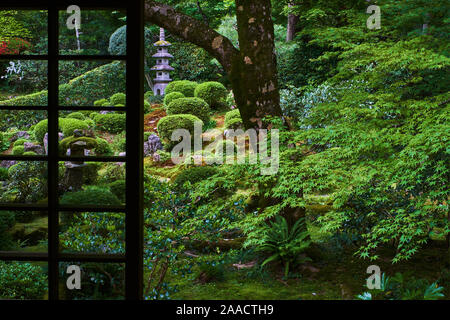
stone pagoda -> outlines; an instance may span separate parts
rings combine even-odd
[[[156,75],[153,91],[155,96],[162,96],[165,94],[165,90],[167,86],[172,80],[170,77],[170,71],[175,70],[169,64],[169,59],[174,58],[173,55],[168,53],[168,47],[171,46],[171,43],[165,40],[165,32],[163,28],[160,29],[160,40],[153,45],[157,48],[157,53],[152,57],[156,59],[156,65],[151,69],[156,71]]]

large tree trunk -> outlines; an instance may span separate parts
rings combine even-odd
[[[278,87],[276,59],[274,43],[274,29],[271,17],[271,0],[236,0],[236,11],[238,23],[240,50],[234,47],[231,41],[207,26],[206,24],[182,13],[178,12],[171,7],[151,0],[147,0],[145,6],[145,20],[168,30],[172,33],[186,40],[203,48],[218,60],[230,76],[231,82],[237,105],[241,113],[244,124],[247,128],[264,127],[261,119],[266,115],[281,116],[280,101]]]
[[[297,15],[290,13],[288,14],[288,18],[287,33],[286,42],[290,42],[290,41],[294,40],[296,33],[297,30],[296,27],[299,20],[299,18]],[[288,7],[291,8],[295,5],[291,3],[290,4],[289,2]]]

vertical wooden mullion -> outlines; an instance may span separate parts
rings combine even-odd
[[[48,226],[48,266],[49,288],[49,300],[57,300],[59,297],[58,291],[59,281],[58,251],[59,249],[58,238],[58,226],[59,222],[57,209],[58,199],[58,161],[57,157],[58,149],[58,52],[58,10],[54,7],[49,7],[48,12],[48,53],[49,57],[48,64],[48,164]]]
[[[127,10],[127,30],[126,91],[127,96],[126,105],[127,114],[126,127],[127,146],[126,151],[127,155],[126,170],[126,249],[125,294],[127,300],[143,300],[143,199],[143,77],[143,54],[144,50],[143,41],[144,26],[143,21],[143,0],[130,1]]]

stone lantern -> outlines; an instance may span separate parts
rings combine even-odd
[[[156,77],[154,80],[155,84],[153,90],[155,96],[162,96],[165,94],[165,90],[167,86],[172,80],[170,77],[170,71],[175,70],[169,64],[169,60],[174,56],[168,53],[168,47],[171,46],[171,43],[165,40],[165,32],[163,28],[160,29],[160,40],[153,45],[157,48],[157,53],[152,57],[156,59],[156,65],[151,69],[156,71]]]

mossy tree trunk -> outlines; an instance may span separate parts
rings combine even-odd
[[[168,30],[172,33],[186,40],[203,48],[218,60],[230,76],[237,106],[241,113],[244,124],[247,128],[257,128],[266,127],[262,120],[266,116],[281,116],[280,100],[278,86],[276,59],[274,41],[274,28],[271,16],[271,0],[236,0],[236,12],[238,23],[238,29],[240,49],[235,48],[230,40],[215,31],[202,22],[177,11],[170,6],[153,1],[147,0],[145,6],[145,20]]]

